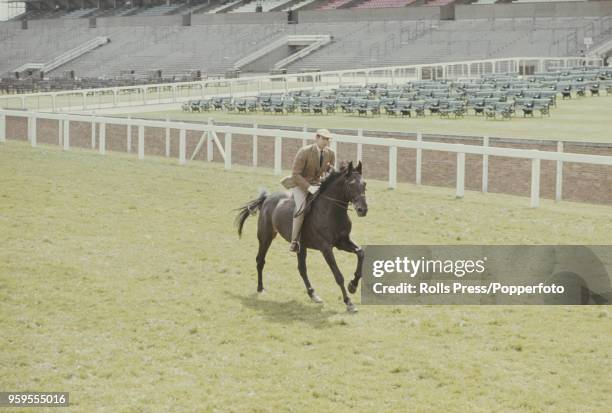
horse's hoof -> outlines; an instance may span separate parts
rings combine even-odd
[[[358,312],[358,310],[357,308],[354,304],[350,303],[347,306],[347,312],[353,314]]]
[[[356,291],[357,287],[353,281],[350,281],[348,285],[348,291],[352,294],[354,294]]]
[[[312,293],[314,294],[310,295],[310,298],[314,303],[321,304],[323,303],[323,301],[316,293]]]

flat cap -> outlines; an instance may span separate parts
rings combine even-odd
[[[332,138],[332,136],[329,130],[327,129],[318,129],[316,132],[317,135],[328,138]]]

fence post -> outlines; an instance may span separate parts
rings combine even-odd
[[[540,159],[535,157],[532,161],[531,186],[531,207],[535,208],[539,207],[540,183]]]
[[[231,165],[232,143],[232,135],[230,132],[226,132],[225,135],[225,169],[227,170],[231,169]]]
[[[464,198],[465,178],[465,153],[461,152],[457,152],[457,170],[456,193],[456,198]]]
[[[307,138],[303,138],[302,141],[302,147],[307,146],[308,144],[308,140]],[[305,124],[302,129],[305,136],[308,132],[308,128]]]
[[[58,145],[61,146],[62,146],[63,138],[63,121],[62,119],[58,119]]]
[[[140,160],[144,159],[144,148],[145,144],[144,139],[144,126],[139,124],[138,129],[138,159]]]
[[[95,149],[96,143],[96,130],[95,113],[91,121],[91,143],[92,149]]]
[[[212,133],[209,129],[207,136],[207,161],[212,163],[213,159],[213,146]],[[213,125],[213,121],[211,117],[208,120],[208,125],[211,126]]]
[[[338,159],[337,142],[336,140],[332,140],[331,143],[331,149],[335,154],[334,163],[333,167],[335,168],[333,169],[337,169]]]
[[[128,116],[127,135],[127,153],[131,153],[132,141],[132,133],[131,116]]]
[[[5,143],[6,141],[6,116],[4,113],[0,113],[0,143]]]
[[[63,137],[64,135],[63,144],[63,149],[67,151],[68,150],[70,149],[70,120],[68,119],[64,119],[63,123],[64,123]]]
[[[363,155],[363,145],[362,143],[358,143],[357,146],[357,162],[358,162],[362,161]],[[362,128],[358,128],[357,133],[358,137],[363,137],[363,130]]]
[[[105,140],[105,123],[100,123],[99,126],[99,148],[100,154],[104,155],[106,154],[106,150],[105,145],[106,147]]]
[[[421,185],[422,172],[422,150],[419,146],[416,150],[416,183],[417,185]],[[422,134],[421,132],[417,132],[417,141],[418,143],[422,142]]]
[[[252,145],[253,145],[252,152],[253,166],[257,168],[258,160],[258,137],[257,132],[258,124],[254,123],[253,127],[255,130],[255,132],[253,136]]]
[[[397,156],[398,150],[396,146],[390,146],[389,149],[389,188],[392,189],[396,188],[397,184]]]
[[[32,115],[30,114],[28,114],[26,118],[26,139],[28,143],[31,143],[31,139],[32,125],[31,127],[32,121]]]
[[[170,155],[170,128],[168,127],[166,127],[165,132],[165,153],[166,157],[169,157]],[[166,118],[166,122],[169,123],[171,119],[167,118]]]
[[[557,167],[556,172],[556,180],[555,201],[562,201],[562,194],[563,172],[563,161],[558,159],[556,167]],[[563,142],[559,141],[557,147],[557,151],[561,154],[564,150],[564,146]]]
[[[274,174],[279,176],[282,172],[282,139],[279,135],[275,137],[274,148]]]
[[[29,126],[30,132],[30,140],[32,148],[37,146],[37,119],[35,114],[31,114],[30,121],[31,122]]]
[[[482,192],[487,194],[488,190],[488,164],[489,158],[488,154],[485,153],[483,156],[482,165]],[[483,139],[483,147],[486,149],[490,148],[489,147],[489,138],[490,137],[486,136]]]
[[[185,165],[186,163],[186,131],[184,128],[180,129],[179,138],[179,164],[181,165]]]

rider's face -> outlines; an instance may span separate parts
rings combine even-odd
[[[320,149],[323,149],[329,145],[330,140],[328,137],[324,137],[320,135],[317,135],[316,138],[316,142]]]

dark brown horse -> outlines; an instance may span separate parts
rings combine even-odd
[[[306,213],[300,236],[300,251],[297,255],[299,272],[304,282],[308,294],[312,301],[320,304],[322,301],[312,287],[308,278],[306,265],[307,249],[313,249],[321,251],[335,278],[342,292],[343,298],[349,312],[357,312],[356,308],[351,301],[344,286],[344,278],[337,265],[333,252],[334,247],[357,255],[357,267],[353,278],[348,285],[348,291],[355,293],[361,276],[364,254],[362,249],[350,239],[351,221],[347,213],[349,203],[353,204],[358,216],[365,216],[367,212],[367,204],[365,194],[366,183],[362,178],[362,168],[361,161],[355,169],[352,162],[339,170],[331,172],[321,185],[319,190],[309,201],[309,209]],[[240,236],[246,219],[260,211],[257,234],[259,242],[259,250],[256,258],[258,275],[257,292],[264,291],[262,276],[266,254],[277,232],[288,242],[291,240],[292,222],[295,206],[294,199],[284,192],[267,193],[263,191],[258,197],[240,208],[235,222]]]

